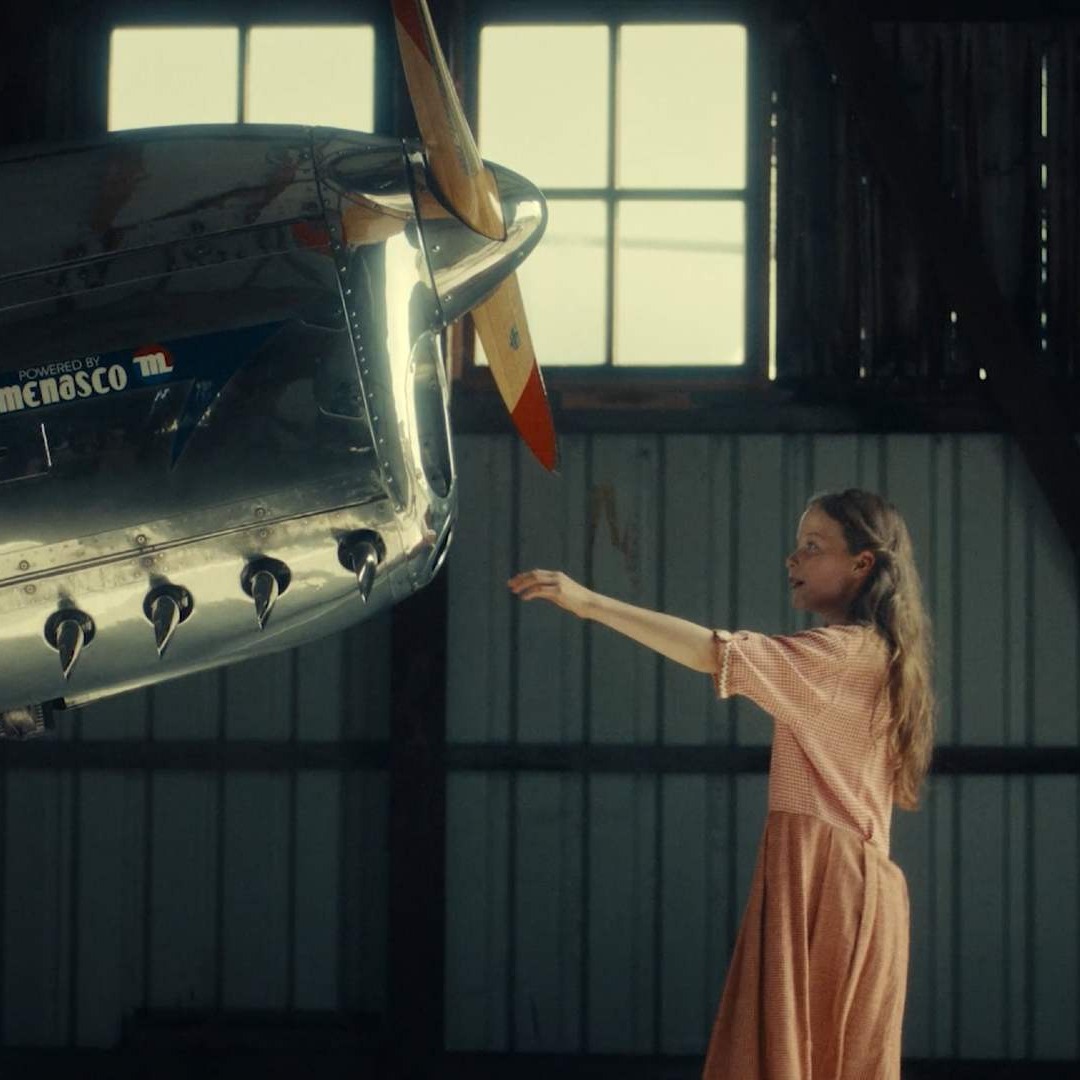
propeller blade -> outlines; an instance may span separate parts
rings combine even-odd
[[[519,285],[516,273],[507,278],[491,296],[471,312],[498,389],[519,433],[542,466],[553,473],[558,467],[558,453],[554,426],[542,377],[527,324]]]
[[[393,0],[396,31],[404,70],[420,133],[424,143],[430,168],[442,192],[459,218],[473,230],[493,240],[504,240],[505,229],[500,199],[495,181],[484,165],[469,127],[436,36],[426,0]]]

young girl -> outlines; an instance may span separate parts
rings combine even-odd
[[[900,1036],[907,977],[909,908],[903,872],[888,858],[892,803],[913,810],[929,764],[935,705],[930,679],[930,633],[908,531],[897,509],[872,493],[849,490],[812,497],[799,523],[796,548],[786,560],[792,605],[821,617],[823,627],[787,636],[718,631],[594,593],[559,572],[535,570],[513,577],[509,586],[523,600],[546,599],[583,618],[593,619],[688,667],[712,674],[718,696],[746,695],[775,718],[769,785],[769,811],[745,911],[707,1053],[704,1080],[897,1080],[900,1075]]]

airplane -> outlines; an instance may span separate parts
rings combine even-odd
[[[444,562],[458,508],[441,331],[471,310],[500,392],[520,433],[545,469],[558,466],[555,433],[515,274],[543,233],[547,211],[541,191],[509,169],[484,162],[464,118],[424,0],[393,0],[395,29],[421,139],[401,139],[319,127],[230,125],[139,130],[75,144],[17,147],[0,155],[0,199],[4,238],[0,251],[0,733],[18,738],[48,730],[61,710],[182,675],[297,646],[379,612],[429,583]]]

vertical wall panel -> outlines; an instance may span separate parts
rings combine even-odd
[[[220,671],[209,671],[187,676],[158,685],[151,692],[153,727],[152,738],[165,740],[216,739],[219,733],[221,688],[223,675]]]
[[[69,1038],[69,962],[71,838],[69,828],[71,777],[11,769],[6,776],[6,802],[3,826],[6,855],[3,958],[4,1006],[3,1028],[5,1043],[10,1046],[62,1046]]]
[[[710,440],[708,497],[713,509],[710,519],[709,565],[712,572],[706,577],[704,590],[710,598],[709,608],[718,628],[737,629],[740,625],[738,606],[738,568],[740,553],[738,506],[742,496],[739,486],[739,467],[740,447],[738,436],[722,436]],[[735,723],[737,703],[733,698],[723,702],[714,700],[711,685],[706,710],[706,741],[734,745],[738,734]],[[680,515],[673,503],[667,516],[670,530],[676,533]],[[665,717],[671,715],[665,698]],[[665,561],[667,566],[671,565],[670,555]]]
[[[581,738],[585,697],[583,687],[584,623],[544,602],[534,602],[516,609],[517,624],[518,688],[517,738],[524,742],[576,741]],[[521,486],[518,498],[518,545],[512,568],[514,572],[537,568],[562,570],[581,583],[586,579],[586,546],[590,517],[591,498],[586,488],[586,440],[582,437],[563,437],[560,442],[560,475],[555,477],[546,473],[519,448]],[[504,595],[505,583],[492,579],[490,587]],[[458,651],[457,662],[468,662]]]
[[[218,940],[217,936],[218,894],[218,816],[221,811],[216,776],[191,773],[167,773],[152,777],[153,819],[151,824],[150,933],[150,983],[147,1000],[150,1008],[169,1009],[187,1008],[208,1009],[218,1007]]]
[[[346,630],[340,638],[343,671],[342,682],[342,703],[345,713],[343,724],[343,738],[386,741],[390,734],[390,682],[393,611],[384,611]],[[301,680],[301,692],[303,696],[305,683]],[[302,709],[306,699],[301,696]]]
[[[793,525],[788,520],[781,503],[777,480],[783,465],[783,436],[744,436],[739,439],[738,482],[740,497],[737,508],[739,536],[739,564],[737,572],[738,629],[774,629],[785,616],[788,594],[784,562]],[[771,720],[754,704],[740,698],[735,706],[737,735],[740,744],[759,745],[771,740]]]
[[[80,776],[79,844],[77,912],[77,990],[75,1039],[78,1045],[108,1048],[119,1044],[124,1018],[143,1002],[143,935],[144,777],[115,772],[89,771]]]
[[[780,506],[781,524],[780,549],[781,561],[776,569],[783,587],[780,612],[772,628],[779,633],[796,633],[813,625],[809,613],[795,610],[792,605],[786,558],[795,549],[799,526],[808,499],[813,493],[813,473],[815,457],[814,436],[805,435],[785,436],[782,456],[783,472],[780,478]]]
[[[581,1016],[582,907],[584,899],[581,856],[584,823],[581,778],[527,774],[520,776],[517,786],[517,846],[514,924],[516,969],[513,973],[516,1043],[519,1050],[553,1053],[577,1053],[582,1041]]]
[[[509,732],[509,651],[511,647],[511,596],[504,585],[511,573],[512,505],[511,466],[516,452],[512,438],[476,437],[456,442],[459,477],[459,518],[446,567],[451,582],[448,621],[449,649],[447,700],[448,718],[447,738],[451,741],[505,740]]]
[[[722,569],[730,562],[731,552],[724,550],[720,565],[715,561],[716,535],[723,528],[732,512],[730,495],[724,489],[710,490],[713,469],[731,470],[729,465],[719,457],[727,452],[726,440],[714,457],[713,440],[703,437],[677,437],[666,440],[662,482],[666,511],[658,525],[663,531],[662,606],[665,611],[705,626],[727,626],[727,596]],[[663,663],[661,670],[663,689],[664,743],[691,744],[706,742],[715,718],[711,680],[675,663]]]
[[[388,915],[388,881],[389,775],[384,771],[356,770],[345,775],[342,805],[341,844],[339,856],[342,886],[337,898],[341,922],[341,955],[338,971],[341,1007],[350,1011],[381,1014],[386,1010]]]
[[[818,435],[813,440],[812,476],[811,481],[812,491],[807,496],[824,491],[842,490],[859,485],[858,466],[859,462],[858,443],[859,435],[840,435],[824,436]]]
[[[126,739],[141,740],[146,738],[153,689],[145,689],[130,692],[111,699],[89,704],[78,710],[80,721],[80,737],[89,741],[105,739]],[[57,723],[67,726],[72,723],[73,717],[71,713],[61,713]]]
[[[1075,1060],[1080,1054],[1078,1037],[1080,990],[1078,975],[1080,968],[1080,824],[1078,820],[1078,780],[1074,777],[1038,777],[1034,782],[1034,910],[1031,917],[1034,929],[1033,954],[1035,981],[1032,988],[1035,1004],[1033,1057],[1044,1059]]]
[[[508,777],[469,773],[451,774],[447,783],[447,811],[446,1044],[449,1050],[506,1050],[508,1000],[505,995],[508,933],[507,888],[510,872],[506,826],[510,816]]]
[[[1080,714],[1080,644],[1077,563],[1043,499],[1035,499],[1031,511],[1034,527],[1031,571],[1033,598],[1031,693],[1033,738],[1037,745],[1077,745],[1080,728],[1077,721]]]
[[[891,856],[903,871],[908,887],[911,915],[908,984],[908,996],[903,1028],[903,1056],[930,1058],[933,1032],[933,1002],[930,992],[933,965],[936,961],[933,945],[931,896],[934,885],[934,869],[930,862],[931,844],[931,818],[925,807],[919,812],[894,812],[891,848]]]
[[[1031,827],[1027,789],[1030,781],[1022,777],[1009,777],[1006,782],[1007,800],[1006,808],[1007,818],[1003,831],[1009,854],[1005,895],[1008,914],[1005,939],[1002,943],[1002,973],[1006,991],[1007,1057],[1015,1059],[1028,1056],[1028,1006],[1032,991],[1029,983],[1031,944],[1029,938],[1030,920],[1027,866],[1034,840]]]
[[[337,634],[300,647],[296,652],[296,736],[301,741],[331,741],[341,737],[343,727],[344,689],[342,675],[347,634]],[[362,659],[357,656],[356,661],[362,663]]]
[[[644,776],[603,776],[594,777],[590,785],[589,824],[589,970],[588,1001],[589,1029],[586,1043],[590,1051],[605,1053],[650,1053],[655,1050],[654,998],[657,988],[653,946],[655,879],[655,778]]]
[[[341,930],[339,897],[343,884],[340,862],[342,843],[339,807],[342,794],[340,773],[308,771],[297,776],[296,817],[296,874],[291,886],[295,894],[295,937],[293,1001],[297,1009],[333,1011],[339,1004],[339,964],[343,962],[339,947]]]
[[[1000,1058],[1005,1056],[1006,1012],[1005,984],[1001,976],[1001,951],[988,965],[986,942],[1006,940],[1005,916],[1007,897],[1005,882],[1003,812],[1006,782],[1000,777],[963,777],[956,780],[960,811],[958,903],[962,914],[957,954],[960,964],[956,1005],[959,1009],[959,1054],[965,1058]]]
[[[956,673],[954,640],[959,631],[956,625],[958,617],[958,576],[960,572],[961,552],[956,525],[959,512],[959,465],[957,440],[950,436],[930,438],[932,450],[931,488],[933,493],[932,516],[932,565],[929,575],[928,597],[935,638],[935,658],[934,675],[939,707],[937,742],[947,744],[955,741],[958,688],[954,685]]]
[[[709,1002],[715,990],[715,973],[709,966],[708,934],[712,903],[710,884],[710,847],[715,838],[709,835],[708,780],[702,776],[676,776],[661,778],[663,805],[663,880],[661,884],[661,970],[658,988],[661,1005],[661,1049],[664,1053],[699,1054],[712,1017]]]
[[[227,1009],[284,1009],[288,999],[288,951],[290,946],[288,858],[288,777],[281,775],[242,774],[227,777],[225,788],[222,905],[222,1002]]]
[[[932,783],[927,808],[930,815],[932,876],[930,886],[932,961],[928,991],[932,1004],[933,1026],[931,1044],[932,1056],[950,1058],[958,1055],[959,1018],[957,1014],[958,984],[957,979],[960,921],[956,852],[957,782],[951,777],[935,777]],[[921,988],[916,985],[912,988],[916,1003]]]
[[[1032,644],[1029,640],[1032,620],[1031,559],[1031,509],[1033,501],[1042,497],[1016,443],[1005,439],[1005,511],[1006,516],[1005,561],[1006,614],[1003,635],[1006,646],[1004,661],[1007,695],[1005,703],[1006,743],[1019,746],[1029,741],[1031,695],[1029,691],[1030,663]]]
[[[961,742],[973,745],[1002,745],[1005,734],[1003,673],[1005,669],[1007,607],[1005,589],[1005,532],[1004,481],[1001,437],[993,436],[968,436],[960,445],[959,481],[962,494],[955,526],[959,529],[958,547],[962,555],[956,568],[959,578],[958,632],[954,645],[958,658],[959,691],[955,696]]]
[[[225,734],[230,739],[285,740],[289,737],[292,714],[293,672],[293,652],[284,652],[251,659],[225,669],[222,676],[225,683]]]
[[[612,437],[594,441],[591,522],[592,587],[628,602],[656,608],[660,569],[657,562],[658,441],[654,438]],[[657,737],[656,690],[659,666],[656,656],[630,640],[596,624],[590,624],[591,660],[588,690],[592,741],[617,743],[650,742]]]

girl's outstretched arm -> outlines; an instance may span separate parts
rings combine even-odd
[[[537,569],[518,574],[509,581],[509,587],[522,600],[542,599],[553,603],[579,617],[599,622],[670,659],[697,671],[713,672],[715,668],[713,630],[681,618],[629,604],[587,589],[562,572]]]

